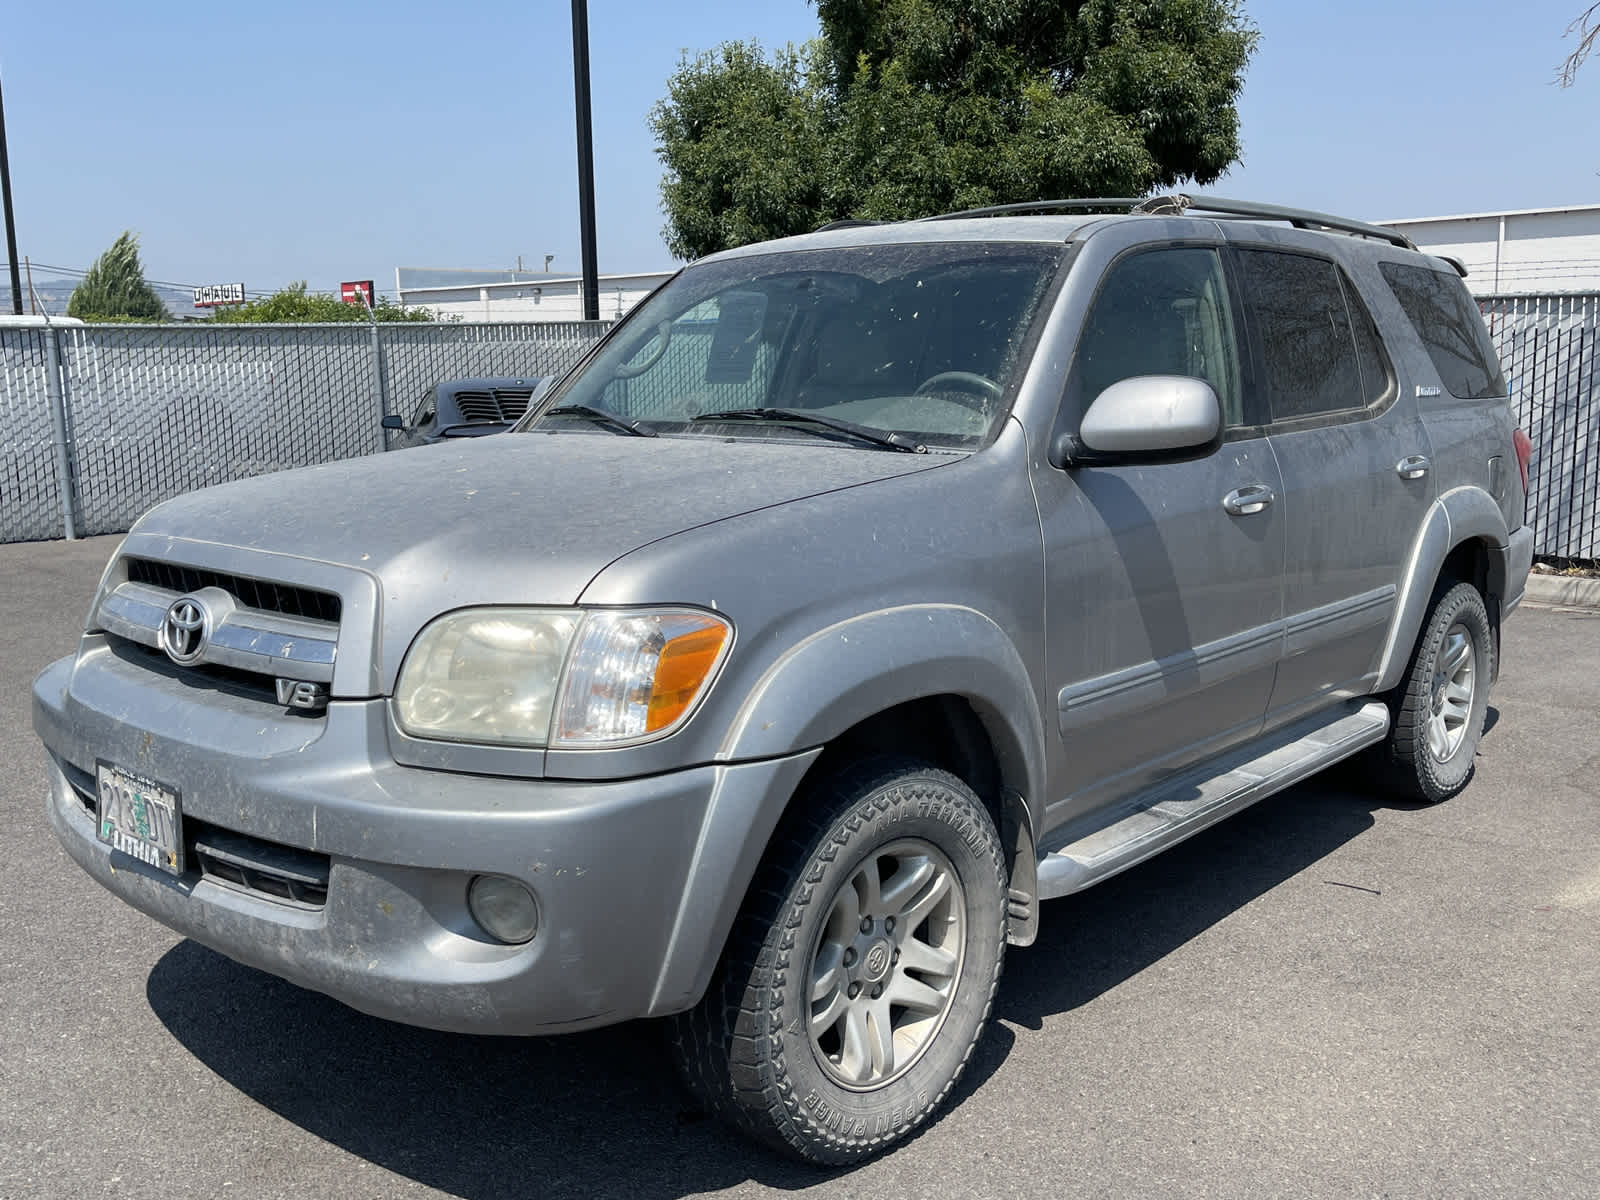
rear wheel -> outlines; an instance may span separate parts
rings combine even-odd
[[[973,792],[955,776],[915,761],[878,759],[849,770],[801,801],[804,814],[780,839],[758,877],[713,985],[699,1007],[673,1020],[674,1044],[683,1074],[702,1102],[745,1132],[813,1162],[847,1163],[880,1151],[912,1132],[938,1107],[963,1070],[987,1020],[1005,950],[1006,876],[1000,844],[989,815]]]
[[[1398,792],[1425,802],[1438,802],[1458,793],[1472,776],[1474,757],[1486,714],[1489,683],[1494,674],[1494,641],[1483,596],[1469,583],[1442,586],[1436,594],[1401,684],[1391,696],[1392,727],[1385,750],[1390,781]]]

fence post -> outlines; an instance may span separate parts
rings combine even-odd
[[[58,492],[62,513],[65,540],[77,540],[74,515],[76,501],[69,449],[58,330],[52,325],[47,325],[45,330],[46,346],[46,373],[47,395],[51,411],[53,430],[52,438],[58,479]]]
[[[387,450],[387,435],[382,426],[382,422],[387,413],[382,351],[379,325],[371,314],[371,310],[369,305],[369,321],[373,362],[374,384],[377,415],[376,450],[381,453]]]

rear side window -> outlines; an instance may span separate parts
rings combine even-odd
[[[1275,251],[1242,249],[1238,253],[1242,290],[1256,330],[1272,416],[1276,422],[1366,407],[1387,384],[1387,374],[1371,396],[1362,384],[1362,357],[1373,364],[1368,371],[1377,371],[1382,353],[1369,329],[1365,354],[1358,354],[1357,339],[1337,267],[1325,259]],[[1356,315],[1363,321],[1371,321],[1361,309]]]
[[[1382,273],[1411,322],[1428,353],[1446,391],[1459,399],[1483,399],[1504,396],[1507,388],[1495,352],[1476,308],[1458,275],[1421,266],[1386,262],[1378,264]]]

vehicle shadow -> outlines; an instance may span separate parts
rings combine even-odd
[[[180,1043],[223,1079],[285,1120],[384,1169],[468,1200],[555,1194],[623,1195],[664,1200],[753,1180],[788,1191],[816,1185],[830,1173],[789,1163],[734,1136],[696,1108],[679,1087],[655,1022],[542,1039],[473,1037],[420,1030],[370,1018],[185,940],[162,957],[147,978],[147,998],[154,1012]],[[1039,944],[1010,956],[992,1024],[950,1103],[956,1104],[980,1090],[1014,1050],[1026,1053],[1027,1030],[1100,996],[1372,826],[1374,809],[1390,803],[1359,784],[1326,777],[1268,800],[1087,893],[1046,904]]]

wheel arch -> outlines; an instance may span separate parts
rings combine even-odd
[[[829,741],[796,792],[803,791],[813,780],[826,777],[861,759],[879,755],[912,757],[949,772],[969,785],[988,811],[1007,854],[1009,885],[1008,942],[1023,947],[1035,941],[1038,925],[1036,840],[1032,809],[1021,789],[1026,786],[1027,768],[1024,752],[1003,716],[965,695],[944,693],[906,701],[865,718]]]
[[[1500,610],[1507,583],[1509,534],[1498,504],[1482,488],[1462,487],[1443,494],[1430,509],[1416,537],[1404,575],[1388,639],[1383,650],[1374,691],[1385,692],[1399,684],[1440,579],[1451,578],[1474,584],[1484,597],[1489,610],[1491,628],[1498,648]]]
[[[858,616],[818,631],[783,654],[753,685],[718,750],[719,760],[770,758],[832,744],[864,727],[882,730],[903,705],[921,705],[923,713],[938,714],[946,729],[961,735],[967,750],[987,739],[1001,788],[1031,799],[1042,795],[1044,784],[1044,727],[1030,675],[1011,637],[987,615],[959,605],[910,605]],[[981,781],[968,780],[977,791]]]
[[[780,834],[784,812],[826,772],[837,771],[853,756],[890,753],[923,759],[965,780],[988,808],[1007,854],[1010,877],[1008,941],[1030,945],[1037,931],[1036,818],[1044,784],[1044,732],[1029,675],[1012,640],[994,621],[973,609],[950,605],[917,605],[866,614],[821,630],[789,649],[753,686],[717,752],[720,761],[785,760],[783,785],[764,797],[721,801],[706,819],[689,890],[679,904],[679,926],[690,918],[703,931],[670,956],[658,979],[651,1012],[662,1016],[696,1002],[708,984],[762,860]]]

